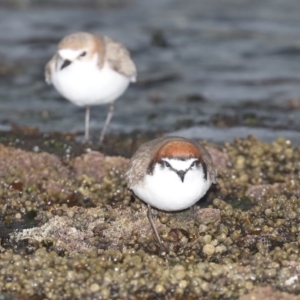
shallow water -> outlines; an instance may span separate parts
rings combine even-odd
[[[66,34],[81,30],[103,33],[118,39],[129,48],[138,69],[138,83],[130,87],[120,100],[116,101],[116,111],[111,127],[113,132],[130,132],[137,129],[145,131],[156,130],[167,132],[178,132],[190,137],[204,138],[218,142],[253,133],[262,139],[268,141],[282,134],[299,144],[300,114],[300,2],[296,0],[280,1],[269,0],[263,1],[211,1],[196,0],[180,1],[152,1],[140,0],[124,2],[120,6],[116,0],[113,7],[98,5],[63,5],[57,1],[55,5],[42,6],[28,2],[28,6],[0,6],[0,65],[12,67],[8,74],[1,75],[0,88],[0,129],[8,130],[12,123],[38,127],[43,131],[83,131],[84,109],[76,107],[58,95],[53,88],[44,83],[43,68],[54,52],[56,43]],[[93,107],[91,126],[93,134],[99,134],[108,107]]]

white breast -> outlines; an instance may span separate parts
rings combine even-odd
[[[124,93],[130,82],[130,78],[118,73],[105,64],[102,69],[98,68],[94,61],[75,61],[67,67],[52,74],[52,82],[54,86],[60,94],[70,101],[79,106],[96,105],[109,103],[114,101]]]
[[[177,174],[173,170],[162,169],[160,165],[156,165],[152,175],[147,174],[141,182],[133,188],[134,193],[142,200],[147,203],[156,208],[167,211],[176,211],[186,209],[194,204],[205,195],[211,184],[211,181],[209,177],[205,181],[203,169],[194,169],[187,172],[185,176],[184,182],[182,182]]]

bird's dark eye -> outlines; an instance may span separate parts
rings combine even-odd
[[[193,167],[197,166],[197,161],[194,161],[191,165],[191,167]]]
[[[165,167],[170,168],[171,168],[171,165],[166,161],[164,161],[164,163]]]
[[[81,53],[80,56],[81,57],[82,57],[86,56],[87,52],[85,51]]]

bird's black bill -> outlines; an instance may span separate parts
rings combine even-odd
[[[71,64],[71,61],[69,60],[64,60],[64,61],[61,67],[61,70],[65,68]]]
[[[185,171],[178,171],[176,172],[177,174],[180,178],[182,182],[184,182],[184,178],[186,173]]]

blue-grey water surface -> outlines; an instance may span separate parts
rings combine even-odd
[[[71,132],[84,131],[84,109],[76,107],[58,95],[54,88],[45,84],[43,76],[44,65],[54,53],[57,42],[65,35],[77,31],[90,31],[106,34],[120,41],[130,49],[138,70],[138,83],[130,86],[126,93],[116,102],[116,112],[111,125],[111,132],[130,132],[134,130],[174,132],[188,136],[219,142],[238,136],[255,135],[268,142],[282,134],[298,144],[300,140],[300,0],[241,0],[237,1],[201,0],[157,0],[115,1],[107,7],[92,1],[93,5],[72,1],[50,2],[43,5],[19,0],[13,5],[0,1],[0,66],[11,67],[8,75],[0,74],[0,129],[7,130],[13,124],[38,127],[42,131],[56,131]],[[98,134],[106,116],[107,107],[100,106],[92,108],[91,123],[92,134]]]

